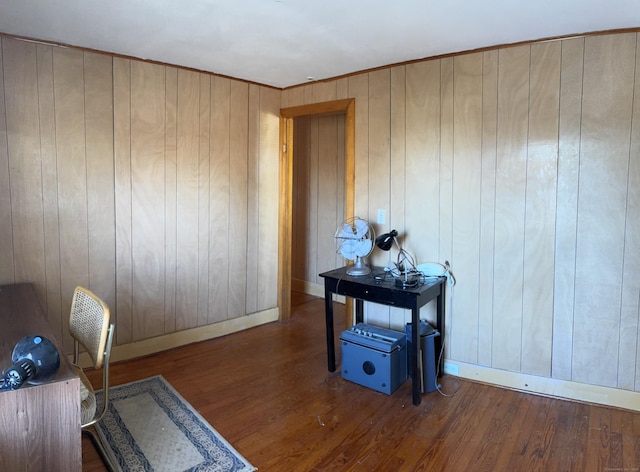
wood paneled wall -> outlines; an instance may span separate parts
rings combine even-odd
[[[356,213],[375,222],[377,208],[387,209],[388,228],[400,230],[402,245],[420,262],[449,260],[458,281],[448,307],[447,357],[452,360],[514,372],[640,392],[639,306],[640,302],[640,46],[637,33],[622,33],[523,45],[408,64],[283,91],[283,107],[356,97]],[[373,305],[367,308],[370,321],[399,326],[407,316]],[[330,240],[335,228],[329,226],[317,233]],[[376,251],[371,260],[384,263],[387,256]]]
[[[278,133],[281,91],[193,71],[104,55],[1,38],[0,65],[0,283],[33,282],[59,337],[68,346],[67,319],[73,287],[85,284],[105,299],[116,315],[116,344],[121,345],[275,308],[277,275]]]

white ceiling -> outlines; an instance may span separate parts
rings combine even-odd
[[[305,0],[0,0],[0,32],[13,35],[86,48],[193,68],[281,88],[342,75],[386,65],[472,49],[559,36],[640,26],[640,1],[634,0],[467,0]]]

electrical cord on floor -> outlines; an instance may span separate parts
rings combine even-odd
[[[441,365],[445,347],[445,340],[443,337],[440,351],[438,355],[438,359],[436,365],[435,386],[438,391],[442,396],[449,397],[453,397],[459,390],[461,385],[459,379],[455,376],[451,374],[446,374],[456,380],[455,390],[451,393],[445,393],[442,388],[442,386],[438,383],[438,379],[440,374],[440,367]],[[451,334],[453,325],[452,321],[453,317],[453,295],[455,283],[454,279],[454,283],[450,285],[449,306],[449,311],[450,315],[448,324],[450,325],[447,331],[451,337]],[[447,263],[447,269],[448,267],[448,261]]]
[[[435,385],[436,389],[442,396],[447,397],[452,397],[456,395],[459,390],[461,385],[459,379],[451,374],[446,374],[456,381],[455,390],[451,393],[445,393],[442,388],[442,385],[438,381],[440,373],[440,365],[442,357],[444,351],[444,347],[445,343],[443,341],[439,356],[438,357],[436,373],[435,378]]]

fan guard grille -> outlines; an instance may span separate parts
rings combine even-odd
[[[375,231],[368,221],[358,217],[354,217],[344,221],[337,229],[335,234],[336,248],[336,252],[341,255],[344,259],[355,262],[353,266],[347,271],[347,275],[365,275],[370,273],[370,269],[364,263],[363,258],[369,255],[374,250]]]

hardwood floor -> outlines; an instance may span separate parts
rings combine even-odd
[[[322,300],[297,293],[294,300],[294,315],[290,321],[273,323],[231,335],[112,365],[111,380],[113,385],[161,374],[245,457],[262,472],[281,471],[640,471],[640,413],[531,395],[446,376],[442,380],[444,396],[437,392],[425,394],[421,406],[413,407],[409,381],[390,396],[353,384],[327,372],[324,330],[324,306]],[[83,437],[83,471],[105,471],[90,441]],[[336,333],[341,332],[342,305],[336,305]],[[99,373],[90,372],[89,376],[97,386]]]

